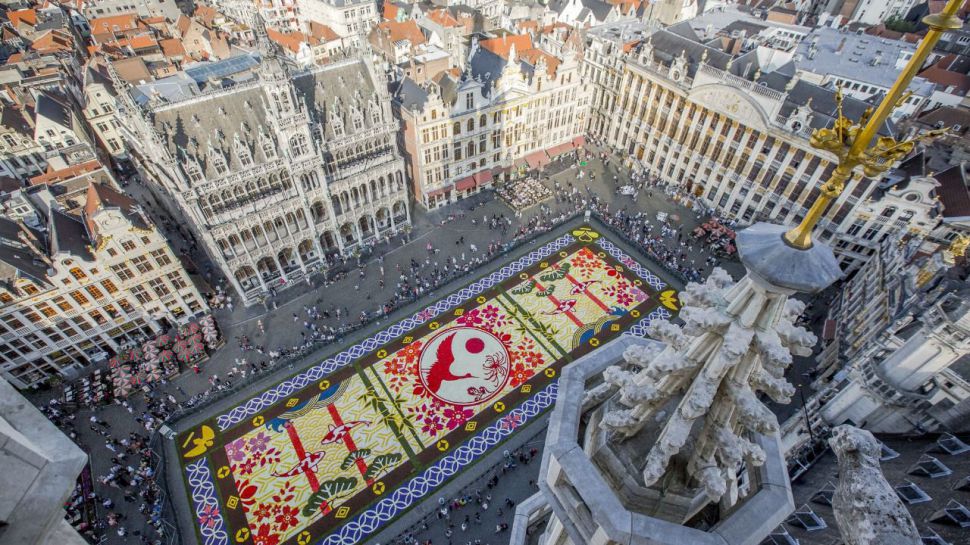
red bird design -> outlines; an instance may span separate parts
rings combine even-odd
[[[325,437],[321,440],[321,444],[325,444],[334,443],[340,441],[355,427],[362,425],[370,425],[370,421],[352,421],[336,426],[330,425],[329,430]]]
[[[577,295],[585,292],[591,284],[600,282],[597,280],[590,280],[588,281],[582,282],[578,284],[574,285],[571,291],[571,295]]]
[[[542,312],[547,315],[553,315],[560,314],[571,311],[577,304],[577,300],[573,299],[566,299],[568,300],[561,301],[553,311]]]
[[[443,340],[438,346],[436,352],[436,360],[427,371],[426,382],[430,391],[437,393],[441,386],[442,382],[457,380],[474,377],[470,372],[463,375],[454,375],[450,369],[455,362],[452,345],[456,333],[452,333]]]

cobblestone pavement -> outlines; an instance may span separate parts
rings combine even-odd
[[[224,378],[237,359],[259,357],[255,352],[242,352],[235,341],[237,337],[247,335],[252,343],[269,349],[294,346],[301,343],[301,324],[294,324],[294,314],[301,323],[306,317],[305,307],[317,306],[320,311],[342,308],[346,311],[340,321],[334,315],[317,323],[338,327],[346,323],[348,315],[354,322],[362,311],[375,312],[393,292],[394,283],[389,280],[384,288],[380,288],[377,258],[373,256],[365,265],[365,277],[361,279],[355,273],[327,288],[314,289],[303,282],[282,292],[273,300],[278,307],[268,312],[265,305],[214,310],[214,315],[228,342],[204,364],[203,374],[185,373],[155,391],[162,395],[171,394],[180,402],[209,388],[208,378],[215,373]],[[518,228],[539,212],[533,210],[514,220],[507,234],[487,229],[480,218],[501,214],[511,217],[512,211],[489,191],[461,203],[430,212],[414,211],[413,229],[406,244],[398,239],[377,247],[372,255],[385,257],[384,266],[389,278],[393,276],[397,264],[406,265],[412,258],[422,261],[428,257],[426,246],[429,242],[443,251],[433,259],[443,261],[446,256],[471,257],[471,244],[483,249],[491,242],[508,242]],[[707,218],[699,218],[688,209],[670,201],[658,190],[651,195],[641,194],[638,200],[615,193],[615,184],[623,185],[630,176],[615,157],[605,164],[598,158],[591,158],[586,167],[572,168],[560,163],[550,164],[551,180],[565,184],[570,181],[582,189],[587,186],[610,204],[610,210],[644,211],[651,218],[661,211],[678,215],[680,228],[686,234]],[[78,442],[90,456],[94,480],[108,472],[113,454],[107,449],[103,438],[88,429],[87,420],[94,414],[98,419],[110,422],[112,436],[120,438],[133,431],[146,432],[134,418],[145,410],[146,403],[141,394],[130,398],[131,414],[118,404],[77,412]],[[113,498],[115,511],[127,517],[122,523],[132,535],[121,537],[111,530],[104,543],[141,543],[135,532],[147,534],[154,540],[159,536],[138,512],[139,502],[124,502],[123,490],[97,486],[96,491],[103,497]],[[452,540],[455,544],[480,538],[484,544],[503,542],[494,534],[496,510],[490,510],[482,525],[475,525],[464,538],[457,530]],[[513,483],[506,495],[517,501],[531,494],[526,475],[539,471],[537,461],[515,470],[523,476],[504,480]],[[721,264],[736,278],[743,274],[743,268],[735,260]],[[54,393],[49,391],[30,394],[35,403],[45,403]],[[133,183],[128,189],[140,199],[146,199],[145,189]],[[208,268],[203,258],[192,256],[202,272]],[[690,251],[699,264],[708,255]],[[485,473],[489,467],[479,463],[473,471]],[[261,335],[256,323],[262,320],[266,333]],[[295,371],[292,367],[273,374],[281,375]],[[511,522],[511,509],[504,509],[507,522]],[[176,246],[188,246],[175,235]],[[252,390],[265,386],[268,381],[260,381]],[[124,464],[137,466],[137,461],[130,458]],[[464,218],[448,218],[465,211]],[[581,181],[576,175],[581,171],[587,174]],[[472,279],[468,278],[454,283],[459,286]],[[428,293],[426,299],[437,297],[434,293]],[[559,207],[555,202],[549,201],[550,207]],[[449,542],[434,539],[435,544]],[[463,238],[465,244],[455,244]]]

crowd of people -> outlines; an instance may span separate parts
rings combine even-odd
[[[487,536],[503,534],[509,530],[517,503],[537,491],[535,478],[529,479],[527,487],[508,486],[510,481],[523,479],[529,476],[535,477],[538,469],[540,452],[537,447],[521,447],[511,451],[503,451],[503,459],[466,488],[464,493],[451,498],[439,497],[437,510],[412,526],[392,540],[390,545],[490,545]],[[496,543],[506,542],[508,537],[496,538]],[[535,466],[528,468],[534,462]]]
[[[355,255],[332,258],[329,271],[306,279],[314,291],[300,303],[282,303],[293,309],[277,310],[278,297],[265,307],[268,314],[235,331],[240,355],[219,371],[205,372],[208,388],[191,387],[196,393],[190,396],[180,386],[163,381],[145,394],[144,400],[117,401],[132,420],[108,423],[101,415],[118,409],[96,408],[88,422],[78,422],[77,409],[53,400],[41,410],[71,438],[80,442],[77,426],[85,425],[85,449],[95,457],[110,460],[110,464],[97,463],[99,474],[92,476],[93,490],[81,487],[69,504],[76,514],[93,505],[99,513],[95,520],[82,516],[76,518],[82,532],[93,538],[113,532],[130,543],[156,543],[162,539],[161,496],[147,439],[166,420],[227,393],[260,375],[292,362],[323,345],[341,342],[348,334],[407,305],[476,270],[480,266],[554,228],[584,211],[590,211],[673,273],[690,280],[697,280],[718,261],[681,226],[650,217],[631,204],[613,211],[609,203],[581,180],[594,181],[596,176],[579,168],[579,155],[573,155],[574,163],[563,168],[579,169],[572,181],[562,183],[530,177],[529,187],[541,187],[556,199],[534,195],[529,213],[483,213],[473,206],[462,205],[441,222],[468,232],[488,230],[488,240],[466,241],[464,235],[449,243],[435,238],[422,243],[424,251],[392,263],[385,254],[368,261],[372,247]],[[501,534],[515,507],[494,491],[501,476],[529,463],[535,452],[516,452],[489,477],[486,488],[446,502],[441,517],[427,520],[423,529],[413,529],[402,543],[429,543],[433,524],[443,524],[448,534],[443,543],[482,543],[464,538],[473,526],[481,524]],[[622,184],[634,187],[633,200],[640,194],[677,201],[707,215],[689,193],[638,173]],[[274,336],[268,323],[272,309],[292,317],[292,328],[301,330],[298,338],[289,331]],[[359,292],[359,305],[355,308],[334,303],[326,294],[335,289]],[[138,503],[143,521],[128,520],[115,502]],[[214,305],[233,312],[232,297],[218,289],[211,294]],[[410,242],[410,232],[393,242],[402,246]],[[195,366],[193,375],[203,375],[203,370]]]
[[[74,521],[74,528],[94,544],[111,531],[129,543],[139,543],[143,545],[162,545],[165,534],[162,517],[162,492],[155,478],[155,458],[149,444],[149,437],[178,405],[173,396],[150,398],[146,409],[133,419],[144,428],[145,432],[125,432],[114,430],[108,421],[98,417],[96,410],[87,421],[88,428],[103,440],[111,463],[106,473],[93,477],[98,486],[90,487],[80,480],[67,504],[68,518]],[[55,398],[40,410],[71,439],[78,440],[78,426],[84,425],[73,411],[65,407]],[[142,521],[131,521],[115,504],[118,494],[123,502],[137,504]],[[134,416],[135,410],[127,400],[117,400],[118,404]],[[94,455],[90,443],[87,447],[89,455]]]
[[[527,176],[499,185],[496,189],[496,194],[510,207],[518,213],[547,200],[553,196],[548,187],[541,182],[537,177],[531,176]]]

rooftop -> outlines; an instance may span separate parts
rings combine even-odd
[[[902,65],[915,51],[915,45],[905,42],[863,34],[850,33],[825,27],[816,29],[797,46],[795,60],[798,69],[810,72],[835,76],[866,83],[887,89],[891,87],[899,73]],[[916,77],[910,88],[917,96],[926,96],[933,92],[934,84],[922,78]],[[811,53],[814,45],[815,52]]]

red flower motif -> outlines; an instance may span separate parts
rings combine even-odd
[[[295,527],[300,523],[296,514],[300,511],[295,507],[283,506],[280,513],[276,516],[275,521],[279,526],[279,531],[283,532],[290,527]]]
[[[261,521],[263,519],[268,518],[272,516],[272,509],[271,505],[267,504],[260,503],[257,507],[253,512],[253,515],[257,521]]]
[[[252,474],[253,469],[256,467],[256,460],[251,458],[246,460],[237,466],[238,472],[241,475],[247,475]]]
[[[449,430],[452,430],[466,423],[474,414],[473,410],[454,405],[450,405],[443,410],[443,415],[447,420],[446,425]]]
[[[403,357],[406,363],[411,363],[417,361],[418,357],[420,356],[422,345],[421,341],[415,341],[402,348],[398,353],[399,356]]]
[[[252,535],[254,545],[278,545],[280,541],[280,536],[271,533],[271,529],[269,524],[261,524],[257,533]]]
[[[525,368],[521,362],[515,364],[510,375],[511,385],[514,388],[526,382],[532,375],[532,371]]]
[[[531,351],[522,354],[522,363],[533,369],[540,366],[544,363],[543,356],[540,352]]]
[[[213,504],[207,504],[203,509],[199,517],[199,522],[200,526],[212,527],[219,521],[219,511],[217,506]]]
[[[384,362],[384,370],[385,374],[392,375],[398,375],[402,374],[407,370],[407,366],[403,360],[396,358],[388,360]]]

